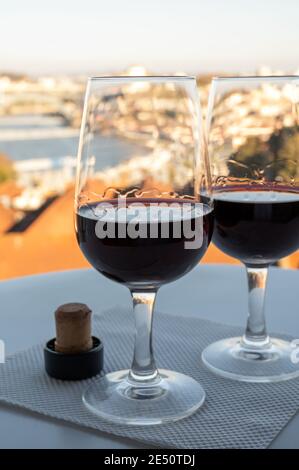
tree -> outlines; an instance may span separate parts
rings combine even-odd
[[[0,153],[0,183],[2,183],[6,181],[11,180],[15,178],[15,171],[12,163],[6,155]]]
[[[299,129],[295,126],[286,128],[273,132],[267,141],[263,141],[257,137],[249,137],[246,142],[232,156],[228,163],[231,176],[238,178],[243,177],[256,179],[263,177],[267,180],[285,181],[287,184],[291,179],[295,179],[298,175],[299,143]]]

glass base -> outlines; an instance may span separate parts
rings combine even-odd
[[[292,353],[295,351],[290,342],[275,338],[271,338],[270,345],[262,349],[250,347],[246,348],[240,337],[221,340],[211,344],[202,353],[202,359],[204,364],[214,373],[223,377],[246,382],[272,382],[288,380],[299,376],[299,363],[292,363]]]
[[[155,425],[180,420],[192,414],[203,404],[205,397],[205,393],[200,384],[190,377],[179,373],[161,369],[163,370],[159,370],[160,378],[154,385],[146,384],[132,384],[128,379],[128,370],[124,370],[111,373],[93,383],[85,392],[83,396],[83,401],[87,408],[94,413],[107,421],[120,424],[145,425]]]

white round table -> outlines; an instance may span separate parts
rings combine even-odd
[[[131,299],[127,289],[105,278],[92,270],[75,270],[34,276],[0,282],[1,311],[0,316],[0,339],[4,340],[7,354],[19,351],[54,335],[54,311],[59,304],[76,301],[87,303],[95,313],[101,310],[118,305],[130,306]],[[201,265],[177,282],[164,287],[159,292],[156,306],[157,310],[184,315],[192,315],[234,325],[245,325],[247,311],[247,291],[245,271],[241,267],[221,265]],[[118,438],[102,433],[87,430],[74,425],[68,424],[20,409],[0,404],[0,448],[140,448],[140,444],[124,439]],[[266,302],[266,311],[269,330],[290,334],[299,339],[298,297],[299,281],[299,272],[271,267]],[[296,415],[271,445],[277,448],[299,448],[299,415]]]

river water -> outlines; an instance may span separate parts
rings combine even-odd
[[[67,156],[76,156],[78,147],[79,135],[79,131],[74,129],[63,126],[63,122],[59,118],[40,115],[23,115],[21,116],[10,116],[6,117],[0,116],[0,153],[4,154],[12,160],[16,161],[26,159],[49,158],[55,160]],[[135,144],[112,137],[97,136],[98,141],[96,146],[99,150],[101,158],[101,166],[107,166],[114,165],[136,153],[136,149],[141,154],[147,153],[145,149],[141,147],[138,149]]]

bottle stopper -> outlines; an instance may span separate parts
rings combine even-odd
[[[60,306],[55,310],[56,337],[48,341],[44,349],[44,355],[46,372],[52,377],[63,380],[82,380],[91,377],[100,373],[103,367],[103,347],[102,342],[91,334],[91,318],[92,312],[87,305],[80,303],[68,303]]]
[[[59,306],[55,312],[56,330],[55,351],[68,354],[77,353],[90,350],[92,348],[91,325],[91,311],[87,305],[80,303],[69,303]]]

